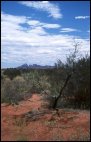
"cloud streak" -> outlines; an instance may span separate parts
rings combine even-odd
[[[58,6],[53,4],[52,2],[46,1],[40,1],[42,2],[38,1],[34,2],[36,1],[21,1],[23,2],[18,2],[21,4],[31,8],[32,6],[32,8],[46,12],[50,15],[48,16],[54,17],[52,18],[57,19],[62,18],[62,12],[61,14],[60,10]]]
[[[77,29],[69,28],[62,28],[60,32],[64,33],[67,32],[72,32],[79,31]]]
[[[76,16],[75,19],[84,19],[82,20],[90,18],[90,16]]]

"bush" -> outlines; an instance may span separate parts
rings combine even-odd
[[[26,91],[26,82],[23,77],[19,76],[18,76],[14,78],[12,82],[13,86],[15,87],[16,91],[20,93]]]
[[[87,58],[85,57],[81,59],[76,63],[76,71],[73,77],[70,81],[68,86],[68,90],[67,92],[72,96],[74,96],[74,99],[71,101],[70,99],[71,104],[72,102],[73,107],[84,108],[82,109],[86,108],[85,109],[90,107],[90,61],[89,57]]]
[[[12,80],[12,81],[8,78],[6,78],[2,84],[1,95],[1,100],[2,104],[3,102],[11,104],[16,104],[21,100],[24,98],[23,93],[25,90],[25,84],[26,84],[24,79],[21,77],[17,76],[17,77]]]
[[[21,71],[18,69],[12,68],[8,68],[4,70],[3,74],[8,76],[8,78],[12,79],[17,76],[20,75],[21,75]]]
[[[10,79],[8,78],[6,78],[2,84],[1,91],[1,100],[2,104],[3,102],[7,103],[11,103],[12,93],[13,95],[12,87],[12,83]]]
[[[48,78],[45,74],[44,76],[41,76],[38,83],[39,84],[39,88],[40,92],[48,90],[50,90],[51,86],[52,85],[48,82]]]
[[[41,93],[42,91],[49,90],[51,86],[49,82],[48,81],[48,77],[45,75],[40,75],[38,71],[33,71],[35,72],[32,72],[25,74],[22,75],[26,81],[27,86],[27,90],[32,93],[36,93],[34,92],[38,93]]]
[[[47,101],[49,101],[51,107],[55,99],[54,98],[59,95],[59,93],[61,89],[64,84],[66,77],[72,70],[72,66],[71,62],[73,61],[69,60],[66,64],[62,64],[62,62],[58,60],[58,65],[56,62],[55,66],[56,65],[54,69],[47,69],[43,70],[39,69],[34,70],[34,69],[27,72],[26,73],[22,71],[22,72],[21,76],[17,76],[15,75],[19,73],[17,71],[13,69],[11,75],[10,75],[10,71],[8,70],[6,70],[6,74],[8,74],[12,80],[11,80],[5,75],[3,70],[2,69],[1,80],[1,101],[3,102],[7,102],[11,103],[13,102],[17,102],[25,98],[23,97],[29,95],[25,93],[37,93],[48,94],[47,98],[46,96]],[[80,59],[74,63],[75,67],[75,72],[72,76],[62,94],[61,99],[59,99],[59,106],[63,107],[82,108],[88,109],[90,106],[90,63],[90,57],[85,57]],[[15,78],[13,77],[16,76]]]

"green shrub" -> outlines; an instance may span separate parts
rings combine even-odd
[[[18,76],[14,78],[12,82],[13,86],[15,87],[16,91],[20,93],[26,90],[26,82],[23,77],[19,76]]]
[[[8,78],[5,79],[2,84],[1,93],[1,100],[2,104],[3,102],[11,104],[16,104],[21,100],[22,100],[24,96],[23,97],[23,92],[24,92],[26,88],[25,81],[22,77],[16,76],[18,77],[16,77],[12,80],[11,80]]]
[[[32,72],[25,74],[22,75],[26,81],[27,86],[27,90],[31,93],[37,92],[35,93],[40,93],[45,90],[49,90],[51,86],[48,80],[48,77],[45,75],[40,75],[38,71],[33,71],[35,72]]]
[[[2,102],[11,103],[11,99],[13,95],[11,94],[13,94],[12,85],[12,81],[8,78],[6,78],[2,84],[1,91],[1,102],[4,103]]]

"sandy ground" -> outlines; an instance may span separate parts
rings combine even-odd
[[[90,141],[90,112],[88,111],[82,110],[84,111],[79,110],[65,109],[60,109],[58,113],[56,111],[50,110],[46,110],[41,107],[41,104],[43,104],[43,101],[41,96],[37,94],[33,94],[31,98],[25,101],[21,101],[18,106],[10,106],[12,105],[7,106],[6,104],[1,104],[1,141],[46,141]],[[33,116],[33,117],[29,118],[27,117],[26,119],[25,114],[27,114],[30,112],[31,115],[31,111]],[[41,115],[40,111],[41,112],[45,112]],[[40,113],[40,115],[35,115],[39,113]]]

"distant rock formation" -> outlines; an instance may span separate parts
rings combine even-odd
[[[43,66],[35,64],[31,65],[24,64],[16,68],[21,69],[43,69],[54,68],[54,66],[49,66],[47,65]]]

